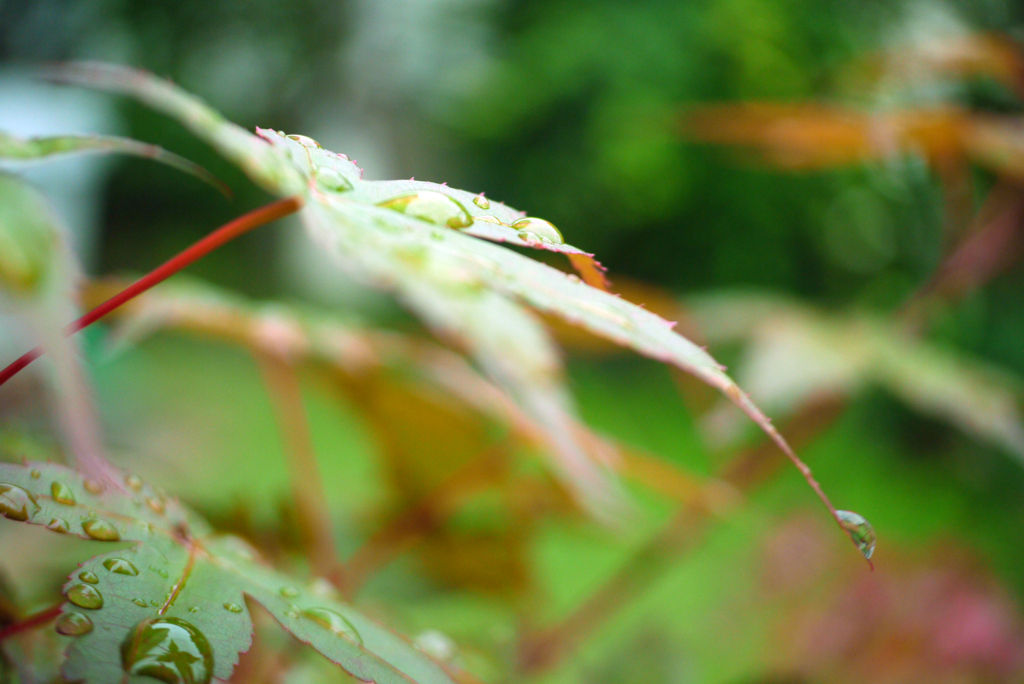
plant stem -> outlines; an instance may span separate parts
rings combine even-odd
[[[71,335],[87,327],[122,305],[235,238],[260,226],[293,213],[302,207],[303,201],[301,197],[290,197],[271,203],[235,219],[219,228],[135,282],[124,290],[89,312],[65,328],[65,335]],[[2,385],[44,353],[45,349],[41,346],[37,346],[0,371],[0,385]]]

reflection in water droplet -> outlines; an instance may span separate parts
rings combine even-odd
[[[78,636],[86,634],[93,630],[93,624],[87,616],[77,612],[68,612],[62,614],[58,619],[55,625],[56,631],[60,634],[68,636]]]
[[[32,469],[30,473],[31,478],[34,479],[39,479],[41,476],[41,472],[37,469]]]
[[[192,623],[176,618],[155,618],[139,622],[121,645],[122,665],[127,674],[149,676],[170,684],[208,684],[212,677],[214,663],[213,652],[206,637]]]
[[[549,222],[543,219],[532,217],[525,217],[515,221],[510,226],[514,229],[520,231],[520,236],[523,240],[531,241],[523,236],[523,232],[537,237],[536,241],[560,244],[564,244],[564,238],[555,226]]]
[[[83,528],[87,535],[95,540],[104,541],[117,541],[121,538],[118,530],[110,523],[101,519],[89,519],[83,523]]]
[[[131,602],[138,606],[145,608],[147,605],[145,601],[145,600],[139,598],[135,598],[131,600],[133,601]]]
[[[490,209],[490,202],[483,195],[479,195],[473,198],[473,203],[481,209],[486,210]]]
[[[231,602],[227,602],[223,604],[224,608],[230,612],[235,613],[241,613],[243,609],[240,605]]]
[[[69,588],[66,594],[67,599],[79,607],[90,609],[100,609],[103,605],[103,598],[99,591],[94,587],[87,584],[76,584]]]
[[[89,479],[86,479],[83,484],[86,491],[92,494],[97,495],[103,492],[104,488],[103,484],[97,481]]]
[[[150,497],[146,496],[145,501],[146,505],[154,512],[158,514],[163,514],[165,511],[165,505],[162,500],[154,497]]]
[[[108,558],[103,563],[104,567],[109,571],[114,573],[131,576],[135,576],[138,575],[138,569],[133,564],[126,560],[119,558]]]
[[[58,533],[67,533],[69,530],[69,525],[64,519],[54,518],[47,524],[47,528]]]
[[[345,176],[335,169],[328,167],[321,167],[316,170],[316,182],[318,187],[324,190],[335,192],[343,192],[353,189],[352,184]]]
[[[39,510],[39,506],[35,503],[35,499],[25,490],[14,485],[0,483],[0,514],[10,519],[18,521],[26,521],[30,516]]]
[[[426,190],[399,196],[379,203],[378,206],[391,209],[437,225],[445,225],[454,229],[465,228],[473,224],[473,219],[463,205],[453,198],[447,195],[436,191]]]
[[[363,643],[360,634],[348,620],[336,612],[322,608],[310,608],[302,611],[302,614],[321,626],[328,629],[336,634],[355,640],[361,644]]]
[[[136,492],[140,491],[143,485],[142,479],[138,475],[130,474],[125,477],[125,484],[132,490]]]
[[[280,594],[287,598],[293,598],[298,597],[299,593],[298,589],[292,586],[285,586],[280,589]]]
[[[93,573],[88,571],[84,571],[79,574],[79,579],[84,582],[90,584],[96,584],[99,582],[99,578]]]
[[[866,559],[870,559],[874,551],[876,543],[876,536],[872,526],[863,516],[851,511],[840,510],[836,512],[842,526]]]
[[[54,481],[51,485],[52,498],[58,503],[66,505],[72,505],[76,503],[76,500],[72,491],[68,486],[60,482]]]
[[[491,223],[499,225],[506,225],[496,217],[488,215],[476,217],[475,216],[474,221],[484,222]]]

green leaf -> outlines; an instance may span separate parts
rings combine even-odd
[[[251,645],[252,622],[245,602],[246,596],[260,604],[289,632],[359,679],[381,683],[452,683],[440,667],[406,641],[354,610],[321,583],[303,584],[267,566],[252,547],[238,537],[216,534],[204,520],[136,477],[126,476],[121,487],[103,490],[74,470],[51,463],[30,463],[23,466],[0,463],[0,514],[13,520],[43,525],[51,530],[101,542],[132,542],[86,561],[63,588],[68,599],[56,624],[57,631],[74,637],[62,672],[68,679],[100,684],[124,680],[125,672],[155,677],[167,682],[204,682],[229,678],[239,655]]]
[[[45,198],[29,184],[16,176],[0,173],[0,286],[9,291],[20,295],[37,294],[42,290],[48,277],[58,269],[61,260],[59,234],[54,224],[53,215]]]
[[[59,155],[77,153],[120,153],[152,159],[197,177],[215,187],[227,196],[231,197],[231,191],[226,185],[201,166],[160,147],[123,137],[98,135],[73,135],[49,137],[19,138],[0,131],[0,158],[19,161],[36,161]]]

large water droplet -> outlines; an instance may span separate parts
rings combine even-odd
[[[473,218],[461,203],[448,195],[435,191],[425,190],[399,196],[379,203],[378,206],[391,209],[437,225],[445,225],[454,229],[465,228],[473,224]]]
[[[228,610],[229,612],[236,613],[241,613],[243,609],[240,605],[232,602],[227,602],[223,604],[224,609]]]
[[[280,594],[287,598],[293,598],[298,597],[299,593],[298,589],[292,586],[285,586],[280,589]]]
[[[82,524],[83,528],[87,535],[95,540],[104,541],[118,541],[120,537],[118,530],[110,523],[101,519],[89,519]]]
[[[45,526],[51,530],[60,533],[67,533],[69,530],[69,524],[64,519],[54,518]]]
[[[93,624],[89,618],[83,614],[76,612],[68,612],[62,614],[56,622],[55,627],[56,631],[60,634],[68,636],[81,636],[93,630]]]
[[[874,551],[876,543],[876,536],[872,526],[864,517],[852,511],[838,510],[836,512],[842,526],[866,559],[870,559]]]
[[[66,505],[74,505],[76,502],[74,495],[70,488],[66,485],[55,480],[51,485],[52,498],[58,503]]]
[[[30,516],[39,510],[39,506],[35,503],[35,499],[25,490],[14,485],[0,483],[0,514],[10,519],[18,521],[26,521]]]
[[[334,192],[344,192],[352,189],[353,185],[345,176],[335,169],[328,167],[324,167],[316,169],[316,183],[319,188]]]
[[[564,238],[558,229],[551,223],[543,219],[532,217],[525,217],[514,221],[510,227],[520,232],[520,237],[527,241],[530,241],[529,236],[535,236],[538,241],[559,244],[564,244]],[[527,237],[523,237],[523,233],[527,233]]]
[[[103,605],[103,598],[99,591],[94,587],[87,584],[76,584],[69,588],[66,595],[69,601],[80,607],[90,609],[100,609]]]
[[[212,648],[204,635],[193,624],[181,619],[170,617],[151,619],[139,622],[121,645],[122,666],[127,673],[152,677],[170,684],[208,684],[212,678],[214,661]]]
[[[310,619],[319,625],[335,633],[357,641],[362,644],[362,639],[359,633],[351,623],[345,618],[336,612],[325,608],[310,608],[302,611],[302,615]]]
[[[137,492],[141,491],[143,484],[142,479],[138,475],[130,474],[125,477],[125,484],[132,490]]]
[[[487,210],[490,208],[490,204],[489,200],[482,195],[479,195],[473,198],[473,203],[478,207],[483,210]]]
[[[133,564],[126,560],[119,558],[108,558],[103,563],[104,567],[109,571],[114,573],[131,576],[137,576],[139,573],[138,569]]]
[[[83,571],[78,576],[80,580],[88,584],[96,584],[99,582],[99,578],[93,573],[89,571]]]
[[[307,136],[296,134],[291,134],[286,137],[297,142],[304,147],[312,149],[322,149],[322,146],[315,140]]]

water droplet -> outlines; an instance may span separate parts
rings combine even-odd
[[[163,578],[168,578],[169,574],[167,570],[162,568],[158,568],[160,569],[157,569],[157,573]]]
[[[37,469],[33,469],[30,471],[30,475],[32,479],[40,479],[41,476],[41,472]]]
[[[89,618],[83,614],[76,612],[68,612],[62,614],[58,619],[55,626],[56,631],[60,634],[68,636],[81,636],[93,630],[93,624]]]
[[[483,210],[488,210],[490,207],[490,202],[483,195],[479,195],[473,198],[473,203],[478,207]]]
[[[228,610],[229,612],[236,613],[241,613],[243,609],[238,604],[231,602],[227,602],[223,604],[224,609]]]
[[[64,519],[54,518],[47,524],[47,528],[58,533],[67,533],[69,530],[69,525]]]
[[[165,505],[163,501],[157,498],[153,497],[145,497],[145,502],[148,507],[154,512],[162,515],[165,511]]]
[[[93,573],[89,571],[84,571],[79,574],[79,579],[84,582],[88,584],[96,584],[99,582],[99,578]]]
[[[150,606],[159,608],[161,605],[158,601],[150,599]]]
[[[876,543],[876,536],[872,526],[863,516],[851,511],[840,510],[836,512],[842,526],[866,559],[870,559],[874,551]]]
[[[435,191],[425,190],[399,196],[379,203],[378,206],[391,209],[437,225],[445,225],[454,229],[465,228],[473,224],[473,218],[461,203],[448,195]]]
[[[514,229],[520,231],[520,237],[525,240],[523,236],[523,232],[536,236],[537,241],[560,244],[564,244],[564,238],[555,226],[549,222],[543,219],[532,217],[525,217],[515,221],[510,225]]]
[[[322,189],[334,192],[344,192],[352,189],[353,185],[344,175],[335,169],[328,167],[321,167],[316,170],[316,182],[318,187]]]
[[[86,479],[83,484],[86,491],[92,494],[97,495],[102,493],[104,489],[104,485],[96,480]]]
[[[74,495],[70,488],[66,485],[60,482],[54,481],[51,485],[52,498],[58,503],[66,505],[74,505],[76,502]]]
[[[103,605],[103,598],[99,591],[94,587],[87,584],[76,584],[69,588],[65,595],[70,602],[80,607],[90,609],[100,609]]]
[[[298,597],[299,593],[298,589],[292,586],[285,586],[280,589],[280,594],[287,598],[293,598]]]
[[[25,490],[14,485],[0,483],[0,514],[10,519],[18,521],[25,521],[39,509],[34,498]]]
[[[197,606],[193,606],[189,608],[189,613],[190,613],[194,614],[199,612],[200,608]]]
[[[138,475],[130,474],[125,477],[125,483],[132,491],[138,492],[142,489],[143,483],[142,479]]]
[[[101,519],[89,519],[83,523],[83,528],[87,535],[95,540],[104,541],[117,541],[121,538],[118,530],[110,523]]]
[[[204,634],[189,622],[176,618],[168,617],[145,620],[139,623],[126,638],[121,647],[122,665],[127,674],[153,677],[169,684],[208,684],[212,678],[214,661],[212,649]]]
[[[108,558],[103,563],[104,567],[110,572],[129,576],[137,576],[139,572],[137,568],[133,564],[126,560],[119,558]]]
[[[296,134],[291,134],[286,137],[297,142],[304,147],[314,149],[322,149],[322,146],[315,140],[307,136]]]
[[[571,282],[576,283],[580,283],[581,281],[580,277],[578,275],[574,274],[567,274],[567,279]]]
[[[475,217],[474,221],[477,221],[491,223],[499,225],[506,225],[495,216],[486,215],[484,216]]]
[[[345,618],[336,612],[322,608],[310,608],[302,611],[302,615],[310,619],[321,626],[328,629],[336,634],[344,636],[349,638],[353,638],[361,644],[362,639],[355,627]]]
[[[288,610],[285,614],[287,615],[286,616],[292,619],[296,619],[299,617],[299,613],[295,610]]]
[[[134,598],[131,602],[138,606],[143,608],[147,607],[145,600],[138,598]]]

